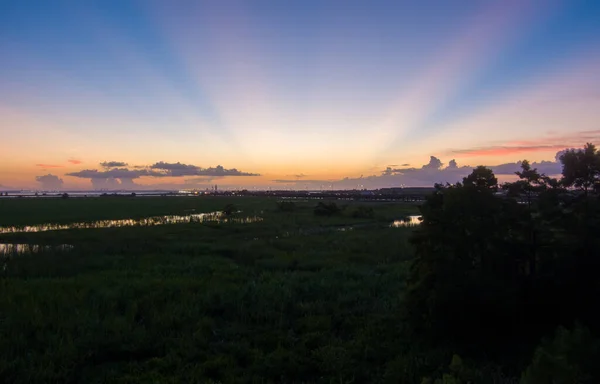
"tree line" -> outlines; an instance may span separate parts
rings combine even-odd
[[[500,185],[490,168],[479,166],[461,182],[435,186],[435,190],[421,207],[422,223],[410,239],[416,250],[416,258],[412,264],[406,297],[406,321],[412,334],[419,343],[429,348],[445,348],[457,354],[480,362],[493,361],[507,368],[513,375],[521,375],[523,383],[585,383],[600,382],[599,345],[596,336],[600,328],[600,312],[596,308],[600,291],[600,154],[594,145],[588,143],[583,149],[566,151],[560,158],[563,168],[561,177],[556,178],[540,173],[526,161],[522,161],[517,181]],[[453,372],[453,378],[460,382],[460,374]],[[464,383],[476,378],[462,377]]]

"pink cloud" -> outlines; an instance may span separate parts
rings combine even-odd
[[[580,147],[589,142],[600,142],[600,130],[590,130],[577,132],[570,135],[561,136],[545,137],[538,140],[520,140],[507,142],[502,145],[486,146],[447,151],[450,154],[455,154],[467,157],[503,156],[507,155],[529,153],[559,151],[567,148],[576,147]]]
[[[83,162],[80,160],[71,158],[67,161],[72,164],[77,165],[81,164]]]
[[[49,164],[44,164],[42,163],[40,164],[36,164],[36,167],[47,168],[61,168],[65,166],[61,165]]]
[[[536,146],[495,146],[456,150],[452,151],[452,153],[461,155],[464,157],[497,156],[501,156],[515,154],[538,152],[557,151],[567,148],[565,145],[540,145]]]

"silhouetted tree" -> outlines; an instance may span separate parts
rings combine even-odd
[[[463,185],[469,187],[473,187],[479,190],[489,190],[495,192],[498,187],[498,181],[491,169],[484,166],[478,166],[473,170],[471,174],[463,179]]]
[[[583,191],[586,197],[589,190],[598,190],[600,183],[600,154],[592,143],[587,143],[583,149],[574,149],[568,150],[559,158],[563,165],[563,176],[561,181],[565,186],[577,188]]]
[[[508,197],[496,196],[497,180],[490,170],[479,166],[459,184],[435,185],[435,191],[420,208],[423,221],[411,238],[416,250],[416,257],[411,267],[406,298],[406,318],[411,330],[422,340],[473,356],[484,350],[488,356],[503,358],[525,358],[542,336],[547,335],[559,325],[580,321],[594,332],[600,331],[600,316],[595,309],[595,298],[600,295],[600,282],[597,275],[600,270],[600,236],[600,200],[587,194],[596,191],[600,181],[598,153],[590,143],[581,151],[567,151],[560,159],[564,166],[561,182],[538,172],[526,161],[522,161],[517,181],[503,185]],[[574,200],[563,186],[581,189],[583,195]]]

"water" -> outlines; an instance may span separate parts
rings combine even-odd
[[[74,246],[65,244],[56,246],[49,246],[30,244],[10,244],[0,243],[0,256],[8,256],[18,254],[38,253],[38,252],[51,250],[60,251],[66,251],[71,250]]]
[[[410,215],[412,216],[408,216],[404,219],[400,220],[395,220],[390,226],[395,228],[402,227],[411,227],[419,225],[421,222],[420,218],[422,217],[418,215]]]
[[[149,226],[188,223],[195,223],[216,222],[245,224],[262,221],[262,217],[254,216],[240,218],[238,217],[228,217],[221,211],[215,212],[185,215],[181,216],[175,215],[160,216],[137,219],[102,220],[90,222],[85,222],[66,224],[55,224],[49,223],[36,225],[22,226],[0,227],[0,234],[11,233],[40,232],[61,230],[78,229],[105,228],[140,226]]]

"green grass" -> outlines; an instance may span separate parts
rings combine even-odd
[[[199,197],[109,197],[54,199],[45,198],[29,199],[0,199],[0,226],[19,226],[48,223],[65,224],[76,222],[86,222],[98,220],[137,218],[165,215],[183,215],[221,210],[228,204],[233,204],[247,215],[276,210],[276,203],[277,199],[260,197],[233,197],[201,196]],[[417,214],[417,208],[415,204],[403,203],[396,204],[388,203],[364,203],[349,201],[339,201],[340,206],[348,205],[349,209],[354,205],[365,205],[374,207],[379,218],[387,218],[392,219],[409,214]],[[316,200],[295,203],[299,210],[292,217],[306,221],[315,219],[312,210],[317,204]],[[348,216],[341,216],[328,221],[348,222]]]
[[[264,222],[249,224],[189,224],[1,235],[0,240],[46,244],[67,243],[76,245],[71,252],[49,252],[11,257],[0,281],[0,382],[15,383],[168,383],[195,382],[252,383],[307,382],[331,383],[394,382],[389,374],[399,370],[397,363],[411,345],[403,339],[401,323],[402,293],[412,252],[406,240],[411,229],[387,228],[389,218],[414,212],[413,206],[378,204],[373,219],[353,219],[344,213],[338,217],[320,218],[311,213],[316,201],[300,205],[293,213],[277,212],[273,199],[234,199],[234,203],[245,213],[262,213]],[[65,208],[59,219],[89,221],[119,210],[120,218],[146,214],[176,214],[192,208],[200,212],[220,208],[231,201],[220,199],[136,198],[132,199],[34,201],[39,210],[31,210],[19,201],[7,209],[13,216],[1,216],[5,224],[28,223],[18,216],[24,213],[29,220],[52,221],[51,213]],[[301,228],[327,227],[369,221],[374,225],[347,231],[300,232]]]

